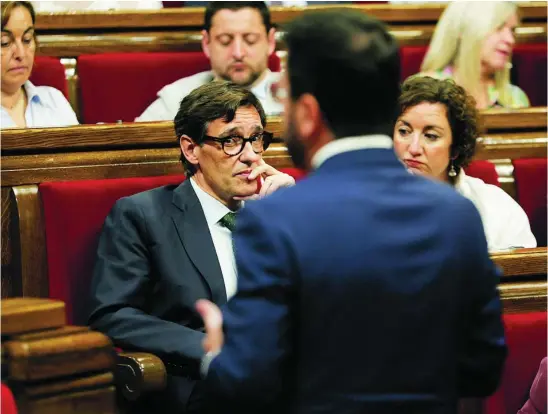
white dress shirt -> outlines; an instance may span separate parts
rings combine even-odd
[[[58,90],[52,87],[46,86],[35,86],[28,80],[23,86],[26,92],[28,101],[25,116],[27,127],[61,127],[80,124],[70,104],[62,93]],[[18,128],[5,108],[1,106],[1,121],[0,128]]]
[[[205,71],[183,78],[163,87],[157,94],[158,98],[138,117],[134,120],[137,122],[160,121],[165,120],[174,120],[179,108],[181,101],[185,97],[193,90],[213,80],[215,75],[210,71]],[[267,73],[263,80],[250,89],[260,101],[267,115],[276,115],[282,112],[283,106],[272,97],[271,89],[271,85],[279,80],[280,73],[267,70]]]
[[[235,294],[237,287],[237,274],[232,241],[232,232],[227,228],[218,222],[228,213],[232,211],[226,207],[226,206],[200,188],[193,178],[190,178],[191,184],[201,204],[209,229],[220,265],[223,277],[228,300]]]
[[[468,176],[461,169],[454,188],[461,194],[472,201],[480,213],[488,245],[489,252],[498,251],[519,247],[530,248],[537,246],[536,240],[531,231],[528,217],[520,205],[502,189],[494,185],[487,184],[480,179]]]
[[[340,138],[332,141],[320,148],[312,158],[311,163],[313,168],[316,169],[328,159],[336,155],[347,152],[357,150],[378,148],[383,149],[390,149],[393,145],[393,141],[389,136],[383,135],[364,135],[366,136],[361,136]]]

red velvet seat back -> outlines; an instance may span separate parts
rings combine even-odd
[[[60,90],[68,99],[68,91],[67,82],[65,76],[65,68],[58,58],[43,56],[37,56],[35,59],[32,72],[29,80],[37,86],[50,86]]]
[[[485,183],[495,185],[500,187],[498,179],[498,175],[495,168],[494,164],[488,161],[484,160],[478,160],[470,163],[469,166],[464,169],[466,174],[472,177],[478,178],[485,182]]]
[[[537,44],[519,44],[515,46],[513,53],[513,57],[512,82],[522,88],[527,95],[531,103],[531,106],[547,106],[547,42]]]
[[[166,53],[120,53],[89,55],[81,55],[78,59],[78,70],[80,83],[82,115],[84,123],[93,123],[102,122],[111,123],[120,120],[124,122],[133,122],[157,97],[157,92],[165,86],[182,78],[210,69],[209,59],[201,52],[170,52]],[[273,70],[279,70],[280,64],[279,58],[275,54],[271,56],[269,67]]]
[[[184,175],[152,177],[41,183],[39,189],[43,206],[45,224],[49,285],[49,294],[51,298],[63,300],[66,304],[68,324],[86,324],[88,314],[87,303],[99,236],[105,219],[114,204],[119,198],[164,185],[179,183],[184,180]]]
[[[534,158],[532,159],[519,159],[513,160],[514,170],[514,175],[518,202],[524,209],[529,219],[533,233],[537,240],[539,246],[547,246],[547,158]]]
[[[420,68],[423,60],[426,54],[428,47],[426,46],[401,46],[400,49],[400,57],[401,71],[400,78],[402,82],[410,76],[420,72]]]
[[[486,405],[488,414],[516,413],[527,400],[530,387],[534,379],[541,361],[547,354],[547,312],[532,312],[531,313],[505,314],[504,319],[506,338],[508,346],[508,354],[501,383],[497,392],[489,398]]]
[[[3,414],[17,414],[17,409],[13,394],[12,393],[8,386],[1,382],[1,393],[0,397],[1,399],[1,408],[0,412]]]

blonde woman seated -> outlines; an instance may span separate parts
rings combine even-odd
[[[394,147],[397,155],[411,173],[430,177],[449,184],[474,203],[481,216],[490,252],[494,251],[520,247],[536,247],[536,241],[531,231],[528,219],[524,211],[517,202],[499,187],[485,183],[480,179],[467,176],[463,170],[473,157],[478,133],[477,125],[478,113],[475,107],[474,99],[452,80],[439,80],[429,77],[413,77],[404,82],[400,99],[400,114],[395,125],[394,136]]]
[[[421,74],[443,79],[452,78],[475,98],[478,110],[494,107],[518,108],[531,106],[527,97],[519,87],[510,84],[511,56],[515,42],[514,31],[519,22],[517,13],[518,7],[514,2],[504,1],[494,2],[478,1],[480,2],[456,1],[448,5],[438,22],[427,53],[421,67]]]
[[[35,12],[30,2],[23,1],[3,2],[1,4],[1,119],[1,128],[22,127],[38,127],[65,126],[79,124],[76,116],[69,103],[61,92],[55,88],[44,86],[35,86],[28,80],[33,67],[36,48],[36,40],[34,28],[35,20]]]

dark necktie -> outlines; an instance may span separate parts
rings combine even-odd
[[[228,212],[224,217],[219,220],[219,223],[227,228],[232,232],[234,231],[236,224],[236,213],[232,212]]]

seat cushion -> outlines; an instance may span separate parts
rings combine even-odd
[[[400,54],[401,74],[400,78],[402,82],[410,76],[420,72],[420,68],[428,48],[427,46],[401,46],[400,49]]]
[[[515,46],[512,60],[513,66],[511,75],[513,83],[517,85],[524,90],[528,97],[532,106],[547,106],[547,42],[536,44],[519,44]]]
[[[9,387],[2,382],[1,385],[1,408],[0,412],[3,414],[17,414],[17,409],[14,397]]]
[[[505,330],[508,347],[508,354],[504,369],[501,383],[497,392],[487,400],[487,414],[515,413],[521,408],[528,398],[530,387],[537,373],[539,365],[547,353],[547,312],[531,312],[530,313],[508,314],[504,315]]]
[[[84,123],[95,123],[99,122],[112,123],[120,120],[124,122],[132,122],[157,98],[157,94],[163,87],[180,79],[210,69],[209,59],[201,52],[170,52],[166,53],[121,53],[86,55],[81,55],[78,59],[78,70],[80,82],[82,115]],[[274,53],[270,60],[270,67],[274,70],[279,69],[280,64],[279,58]]]
[[[478,178],[485,182],[485,183],[495,185],[500,187],[498,179],[498,175],[494,164],[488,161],[484,160],[477,160],[472,162],[464,169],[466,174],[472,177]]]
[[[65,74],[65,68],[58,58],[43,56],[36,56],[32,72],[29,80],[37,86],[50,86],[59,90],[68,98],[68,89]]]
[[[513,160],[517,199],[529,218],[531,229],[537,240],[539,246],[547,246],[547,158],[532,158],[530,159],[519,159]]]
[[[41,183],[39,187],[44,213],[49,283],[49,297],[66,301],[67,320],[68,324],[86,324],[88,313],[87,302],[98,241],[104,221],[114,204],[119,198],[168,184],[180,183],[186,178],[182,175],[172,176],[146,177],[132,178]]]

